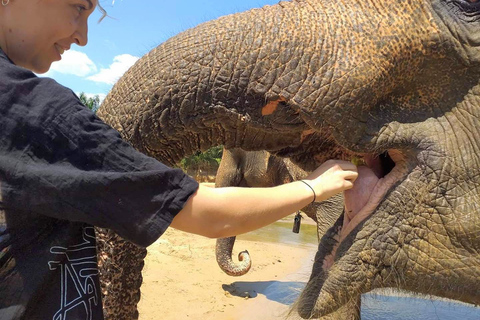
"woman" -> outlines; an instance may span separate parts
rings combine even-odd
[[[52,62],[61,59],[61,54],[73,44],[83,46],[87,44],[88,17],[97,6],[97,0],[0,0],[0,128],[0,186],[1,190],[0,233],[0,319],[102,319],[93,225],[110,228],[138,245],[149,246],[170,226],[185,231],[210,237],[226,237],[257,229],[300,209],[312,201],[321,201],[352,186],[357,176],[356,166],[346,161],[327,161],[304,180],[272,188],[204,188],[179,170],[174,170],[136,151],[120,139],[119,135],[84,107],[73,93],[50,79],[36,77],[33,72],[42,73],[48,70]]]

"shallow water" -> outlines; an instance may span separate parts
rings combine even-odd
[[[390,296],[371,294],[366,294],[362,296],[361,313],[361,319],[374,320],[457,320],[480,320],[480,308],[465,304],[442,300],[437,300],[425,299],[413,297]]]
[[[469,305],[446,300],[426,299],[410,296],[387,295],[380,293],[370,293],[362,295],[361,320],[368,320],[480,320],[480,308]],[[293,221],[293,216],[289,216],[264,228],[239,236],[238,239],[254,241],[275,242],[311,248],[312,254],[316,251],[317,245],[316,225],[309,223],[302,223],[299,234],[292,233]],[[295,301],[307,280],[285,279],[285,281],[278,281],[266,287],[262,293],[267,299],[287,305],[291,304]],[[311,258],[310,265],[301,266],[300,274],[308,274],[311,269]]]
[[[302,219],[300,230],[298,234],[292,232],[294,215],[291,215],[265,227],[236,237],[240,240],[244,240],[266,242],[280,243],[311,248],[312,248],[312,251],[316,250],[318,241],[316,231],[316,225],[303,220],[307,219],[313,222],[310,218],[306,218]]]

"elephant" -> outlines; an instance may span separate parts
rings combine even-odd
[[[361,294],[377,288],[389,287],[476,304],[480,304],[480,218],[479,214],[480,146],[480,5],[478,0],[357,0],[347,1],[311,0],[292,0],[224,17],[205,23],[174,36],[145,55],[115,84],[100,108],[99,115],[137,149],[171,166],[186,155],[216,145],[253,151],[264,150],[289,159],[308,172],[329,158],[362,158],[365,165],[359,167],[359,176],[352,191],[345,194],[346,211],[320,241],[310,278],[296,305],[295,312],[305,319],[327,315],[355,301]]]
[[[230,186],[249,187],[271,187],[305,178],[308,174],[288,159],[277,157],[265,151],[246,151],[239,148],[225,149],[224,147],[220,164],[218,168],[215,183],[215,187],[226,187]],[[342,195],[325,200],[320,204],[312,203],[302,209],[305,214],[317,223],[317,233],[320,238],[334,223],[343,210],[343,200]],[[251,260],[247,250],[239,253],[239,259],[240,263],[234,263],[232,259],[232,251],[236,236],[227,238],[217,239],[216,246],[216,258],[219,265],[222,270],[229,275],[234,276],[240,276],[246,274],[249,270],[251,266]]]
[[[271,187],[305,178],[307,173],[288,159],[275,156],[265,151],[246,151],[239,148],[228,149],[224,148],[220,165],[217,171],[215,186],[220,187],[236,186],[245,187]],[[340,194],[319,203],[312,203],[301,209],[306,215],[317,223],[317,235],[319,239],[324,235],[342,213],[344,205],[343,196]],[[240,276],[245,274],[251,269],[251,260],[248,251],[243,251],[238,254],[238,264],[232,260],[232,252],[236,237],[216,239],[216,259],[219,266],[226,274],[233,276]],[[322,320],[355,320],[360,318],[360,298],[328,316],[322,317]]]

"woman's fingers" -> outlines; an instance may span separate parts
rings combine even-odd
[[[355,171],[349,170],[345,170],[342,172],[344,179],[354,182],[358,177],[358,173],[355,169]]]

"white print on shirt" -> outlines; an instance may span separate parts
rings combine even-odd
[[[56,255],[65,255],[62,257],[58,257],[58,260],[48,262],[50,270],[61,270],[61,297],[60,308],[54,315],[52,320],[67,320],[68,312],[75,308],[83,308],[86,316],[85,320],[92,320],[92,307],[99,305],[99,293],[95,283],[95,277],[98,276],[98,271],[95,254],[95,233],[93,227],[85,227],[83,233],[83,243],[71,246],[68,248],[56,246],[51,248],[50,252]]]

